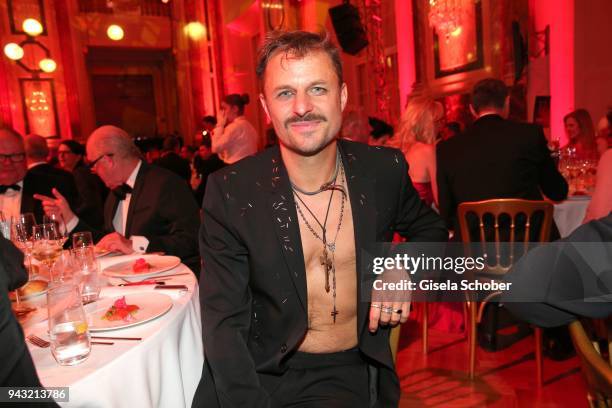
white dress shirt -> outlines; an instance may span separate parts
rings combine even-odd
[[[247,156],[256,154],[258,149],[258,137],[255,128],[248,122],[244,116],[240,116],[231,121],[233,122],[224,127],[218,125],[214,130],[211,146],[212,152],[217,154],[226,164],[232,164]]]
[[[0,194],[0,210],[3,214],[7,221],[12,217],[16,218],[20,215],[21,211],[21,202],[23,190],[23,179],[16,184],[20,186],[22,190],[18,191],[12,189],[8,189],[4,194]]]

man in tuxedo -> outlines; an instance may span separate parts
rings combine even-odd
[[[42,222],[43,210],[41,203],[34,199],[34,194],[51,195],[51,191],[54,187],[63,194],[71,205],[77,205],[77,195],[75,186],[70,174],[58,176],[54,169],[49,170],[47,165],[40,164],[33,166],[28,170],[25,145],[22,136],[11,128],[0,128],[0,209],[6,218],[16,217],[21,213],[33,213],[38,222]]]
[[[257,71],[264,87],[260,100],[278,135],[279,145],[211,174],[204,199],[200,244],[203,266],[200,283],[205,364],[192,407],[259,407],[314,406],[328,407],[398,406],[399,384],[389,346],[389,328],[407,319],[409,306],[405,298],[392,302],[371,301],[372,286],[362,280],[367,275],[368,261],[363,249],[374,242],[390,241],[395,231],[413,241],[446,241],[447,233],[442,220],[420,200],[408,176],[408,167],[401,152],[338,139],[347,94],[338,49],[318,34],[299,31],[272,34],[262,46]]]
[[[568,190],[567,183],[558,171],[547,147],[547,143],[540,126],[506,120],[509,110],[509,98],[506,86],[502,81],[494,79],[485,79],[475,85],[472,95],[471,110],[476,119],[473,125],[462,134],[437,144],[437,179],[439,195],[440,213],[447,223],[448,227],[458,233],[459,229],[456,214],[458,205],[463,202],[477,201],[498,198],[518,198],[532,200],[542,200],[544,196],[554,201],[560,201],[566,198]]]
[[[91,168],[97,173],[112,192],[107,197],[104,210],[104,231],[99,231],[92,228],[74,214],[65,198],[57,191],[53,190],[54,198],[36,196],[43,201],[46,212],[62,214],[70,231],[92,230],[95,240],[101,239],[97,245],[102,248],[127,254],[135,252],[139,253],[161,251],[169,255],[177,256],[197,274],[200,267],[197,245],[197,232],[199,225],[199,210],[188,185],[173,173],[161,168],[149,165],[141,160],[140,152],[129,135],[122,129],[112,126],[102,126],[94,131],[89,137],[86,149]]]

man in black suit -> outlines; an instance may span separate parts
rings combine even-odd
[[[33,213],[38,222],[42,222],[43,210],[41,203],[34,199],[34,194],[51,195],[51,191],[54,187],[63,194],[71,205],[77,205],[77,195],[75,186],[70,174],[56,173],[60,171],[45,164],[36,165],[28,170],[27,166],[26,149],[23,138],[15,130],[8,128],[0,128],[0,209],[6,218],[15,217],[22,213]]]
[[[181,157],[179,154],[180,150],[179,138],[171,136],[165,139],[163,145],[163,150],[160,158],[154,161],[154,164],[173,172],[183,179],[189,184],[191,177],[191,168],[189,162]]]
[[[40,387],[40,383],[30,355],[25,344],[23,331],[12,312],[8,292],[24,285],[27,281],[27,272],[23,265],[23,254],[9,241],[0,234],[0,279],[0,362],[0,386],[5,387],[9,386]]]
[[[389,407],[398,405],[399,385],[389,345],[389,327],[407,320],[409,303],[370,301],[372,286],[363,282],[369,264],[363,248],[378,241],[390,241],[395,230],[412,241],[441,241],[448,236],[442,220],[420,200],[410,181],[407,164],[399,151],[386,148],[377,149],[338,138],[342,114],[347,98],[338,49],[318,34],[296,31],[269,36],[260,53],[258,72],[263,84],[262,104],[274,126],[281,144],[210,175],[203,205],[203,222],[200,232],[200,249],[204,264],[200,281],[205,365],[192,407],[277,407],[288,406],[355,407],[368,406]]]
[[[547,143],[541,127],[524,123],[518,123],[506,120],[509,110],[509,99],[506,86],[502,81],[494,79],[485,79],[476,84],[473,91],[471,109],[473,115],[477,118],[472,127],[460,135],[439,143],[437,149],[437,177],[440,213],[446,222],[449,228],[459,232],[456,214],[458,205],[463,202],[477,201],[496,198],[517,198],[533,200],[542,200],[544,196],[554,201],[560,201],[566,199],[568,188],[567,183],[558,171],[547,147]]]
[[[596,318],[600,319],[609,317],[612,313],[612,214],[600,219],[592,221],[578,228],[566,238],[534,249],[521,258],[505,277],[505,281],[512,283],[511,290],[505,293],[502,300],[507,308],[517,317],[528,322],[544,328],[564,326],[581,317]]]
[[[104,209],[104,231],[94,229],[76,216],[63,196],[54,190],[54,198],[36,197],[43,200],[46,212],[63,214],[68,227],[72,232],[85,230],[92,231],[95,239],[100,239],[97,245],[101,248],[124,253],[161,251],[178,257],[198,274],[200,266],[197,245],[197,233],[199,226],[199,210],[188,185],[174,174],[164,169],[146,164],[140,157],[140,152],[129,135],[122,129],[112,126],[102,126],[94,131],[89,137],[86,148],[91,167],[97,173],[112,192],[107,197]]]

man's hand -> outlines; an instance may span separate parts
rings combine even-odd
[[[372,288],[372,297],[369,316],[369,331],[373,333],[376,332],[379,326],[389,326],[393,327],[399,324],[406,322],[409,316],[411,294],[410,290],[392,290],[388,289],[378,290]],[[382,282],[389,283],[393,283],[397,284],[403,281],[410,281],[410,276],[404,271],[392,270],[386,272],[379,277]]]
[[[73,211],[72,211],[68,202],[66,199],[57,189],[53,188],[52,191],[54,198],[39,194],[33,194],[35,199],[41,200],[42,204],[45,214],[49,216],[54,215],[58,217],[62,217],[67,226],[76,216]]]
[[[133,247],[132,241],[126,238],[117,232],[114,232],[107,235],[100,240],[100,241],[95,245],[101,249],[106,250],[113,252],[117,251],[126,254],[130,254],[134,252]]]

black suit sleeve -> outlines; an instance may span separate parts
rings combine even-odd
[[[542,130],[539,126],[538,128],[536,147],[538,154],[541,159],[539,185],[543,194],[550,199],[556,201],[561,201],[567,198],[568,190],[568,184],[558,170],[556,165],[548,149],[546,139]]]
[[[231,219],[217,177],[210,175],[203,205],[203,221],[200,231],[200,251],[204,264],[200,281],[202,316],[202,327],[205,356],[211,370],[220,406],[225,407],[269,407],[269,396],[260,384],[255,368],[254,362],[247,347],[247,337],[250,325],[251,307],[251,293],[249,287],[249,255],[247,249],[235,232],[231,228]]]
[[[8,297],[8,291],[13,290],[27,282],[27,274],[23,265],[23,256],[20,251],[0,235],[0,280],[0,362],[0,386],[41,386],[39,381],[30,355],[25,345],[23,331],[13,315],[10,301]]]
[[[436,161],[437,165],[436,177],[436,181],[438,189],[438,203],[440,215],[446,223],[448,228],[453,228],[452,221],[455,215],[453,210],[455,207],[451,187],[446,168],[444,164],[444,157],[439,145],[436,153],[438,157]]]
[[[168,222],[166,233],[146,236],[149,241],[147,252],[153,252],[160,251],[177,256],[184,260],[192,257],[197,254],[198,250],[197,240],[198,232],[198,228],[200,224],[199,211],[192,193],[185,182],[176,183],[171,179],[167,179],[167,182],[161,187],[162,191],[159,202],[155,204],[160,206],[159,211],[161,217]]]
[[[399,168],[401,172],[401,181],[397,216],[395,222],[395,231],[411,242],[435,242],[446,241],[448,238],[448,232],[443,221],[438,214],[437,214],[421,200],[413,185],[408,173],[408,165],[402,154]]]

